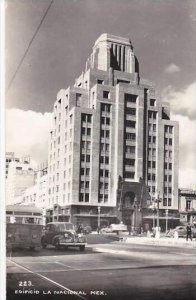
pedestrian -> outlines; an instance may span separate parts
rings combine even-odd
[[[77,229],[77,233],[83,233],[83,228],[82,224],[79,224],[78,228]]]
[[[192,242],[192,229],[190,224],[188,222],[186,229],[186,239],[188,242],[189,237]]]

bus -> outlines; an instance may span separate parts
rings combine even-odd
[[[6,245],[7,249],[17,248],[28,248],[32,250],[37,247],[41,247],[41,240],[43,228],[43,220],[42,213],[41,209],[35,207],[22,205],[7,205],[6,208]]]

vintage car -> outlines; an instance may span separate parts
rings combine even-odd
[[[105,227],[101,229],[101,233],[120,233],[127,232],[127,226],[122,223],[118,224],[112,224],[108,227]]]
[[[183,226],[178,226],[175,228],[170,230],[167,234],[167,236],[171,237],[175,237],[175,234],[176,232],[178,237],[184,237],[185,239],[186,235],[186,226],[182,225]],[[195,238],[196,236],[196,228],[194,227],[192,227],[192,237]]]
[[[77,234],[72,223],[66,222],[53,222],[46,224],[46,225],[43,231],[43,235],[41,241],[42,247],[46,249],[47,245],[52,245],[56,247],[56,249],[60,249],[62,247],[66,248],[71,247],[79,247],[80,251],[84,251],[85,250],[86,242],[86,237],[83,233],[79,234]]]

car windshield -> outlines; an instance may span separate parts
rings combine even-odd
[[[59,231],[72,230],[74,229],[73,224],[69,223],[61,223],[63,224],[59,224],[56,226]]]

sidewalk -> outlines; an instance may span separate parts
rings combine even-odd
[[[143,244],[147,245],[166,246],[176,247],[191,248],[196,248],[196,242],[194,238],[192,241],[186,241],[186,239],[182,238],[174,239],[176,238],[168,238],[162,237],[158,239],[154,238],[142,237],[135,237],[124,236],[120,237],[120,242],[123,242],[131,244]]]

